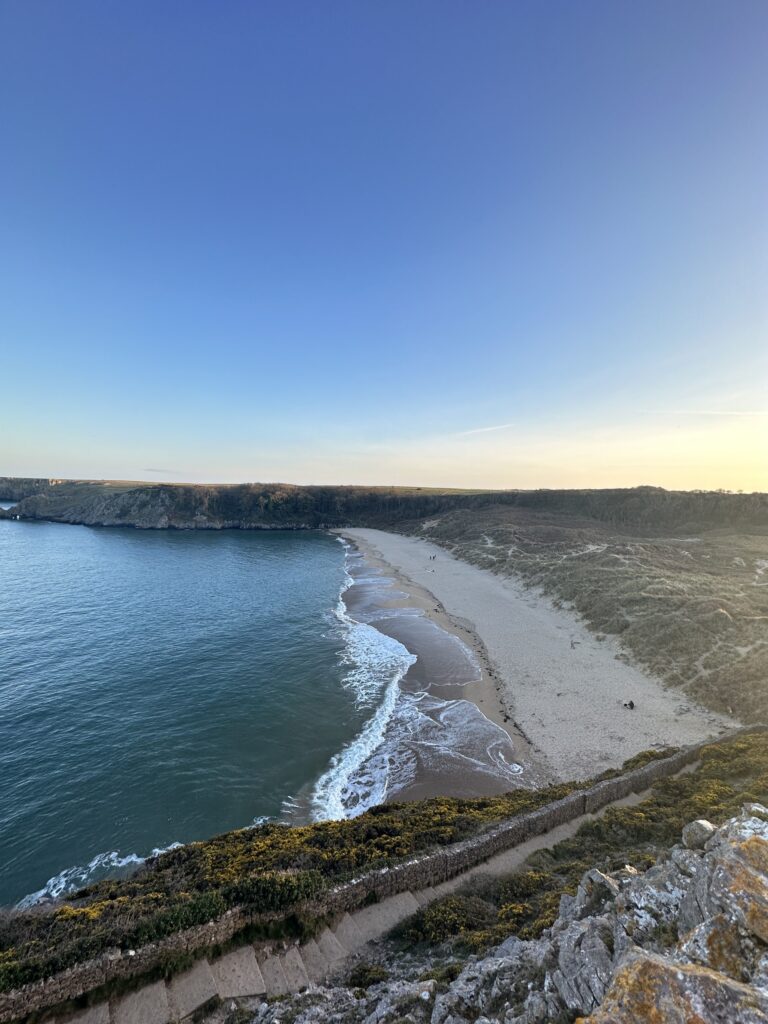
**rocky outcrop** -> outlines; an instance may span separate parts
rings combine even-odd
[[[556,924],[535,941],[522,941],[512,935],[488,956],[470,960],[455,980],[440,992],[428,978],[435,965],[422,963],[420,979],[402,975],[364,991],[342,986],[312,990],[287,1004],[262,1004],[252,1019],[260,1024],[275,1024],[289,1013],[294,1024],[328,1024],[357,1021],[369,1024],[546,1024],[579,1021],[583,1024],[768,1024],[768,809],[753,803],[719,829],[702,820],[685,827],[682,842],[644,874],[629,867],[610,875],[594,869],[584,874],[575,896],[563,895]]]
[[[708,968],[695,965],[679,964],[658,955],[632,953],[617,972],[615,980],[601,1008],[587,1020],[590,1024],[695,1024],[707,1022],[729,1024],[763,1024],[768,1018],[768,993],[752,985],[743,984]]]

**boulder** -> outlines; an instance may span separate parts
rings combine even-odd
[[[638,951],[629,957],[620,967],[600,1007],[588,1019],[581,1018],[583,1024],[704,1024],[768,1024],[768,994],[752,986],[744,985],[706,967],[676,964],[661,956]]]
[[[699,819],[685,825],[682,831],[682,840],[685,847],[691,850],[695,850],[703,848],[709,839],[713,836],[716,831],[715,826],[707,820]]]

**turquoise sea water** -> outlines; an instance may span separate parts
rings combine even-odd
[[[0,904],[30,904],[66,893],[102,876],[127,873],[154,851],[270,818],[290,822],[354,816],[392,796],[417,797],[443,792],[469,796],[499,792],[525,782],[509,736],[470,699],[481,670],[470,648],[414,608],[385,571],[370,566],[358,550],[323,532],[192,532],[95,529],[57,524],[0,520]]]
[[[276,816],[327,769],[330,759],[358,734],[377,698],[375,681],[367,703],[350,684],[345,629],[336,612],[345,577],[343,547],[332,537],[319,533],[197,533],[91,529],[54,524],[0,521],[0,906],[47,887],[48,894],[135,861],[155,849],[249,824],[261,816]]]

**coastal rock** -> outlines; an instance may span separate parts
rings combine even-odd
[[[571,904],[566,904],[566,915],[572,920],[579,920],[602,909],[609,902],[613,902],[620,890],[619,883],[613,878],[597,869],[592,869],[585,874],[579,884],[576,895]],[[563,916],[561,905],[561,917]]]
[[[683,933],[720,914],[768,944],[768,822],[751,807],[715,833],[708,843],[706,852],[680,907],[680,929]],[[768,815],[765,808],[760,807],[760,814]]]
[[[742,813],[711,832],[699,823],[661,861],[642,874],[629,867],[613,875],[593,868],[582,876],[575,895],[561,897],[559,918],[538,939],[525,941],[512,934],[487,956],[470,958],[453,982],[442,987],[428,976],[433,969],[439,977],[439,962],[410,959],[408,972],[395,976],[404,963],[401,955],[391,951],[392,980],[361,992],[343,988],[317,990],[292,999],[288,1017],[286,1002],[265,1007],[255,1019],[262,1024],[348,1024],[546,1024],[577,1019],[588,1024],[768,1024],[768,811],[761,805],[745,805]]]
[[[692,877],[698,869],[702,854],[701,850],[693,850],[680,846],[676,846],[670,852],[670,859],[682,873]]]
[[[557,965],[548,978],[568,1011],[581,1013],[589,1012],[599,1004],[613,975],[613,933],[612,922],[607,916],[572,922],[558,937]]]
[[[758,950],[753,940],[734,923],[721,913],[710,920],[704,922],[688,933],[681,942],[675,955],[675,959],[708,967],[724,974],[736,981],[747,982],[754,977],[757,965]]]
[[[683,845],[689,849],[694,850],[703,848],[708,840],[715,834],[717,828],[709,822],[703,819],[699,819],[687,824],[682,831],[682,837]]]
[[[715,971],[695,965],[677,965],[660,956],[639,951],[627,959],[618,970],[612,985],[599,1009],[581,1024],[695,1024],[768,1024],[768,994],[752,986],[741,984]]]

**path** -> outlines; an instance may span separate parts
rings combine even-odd
[[[397,925],[418,911],[420,907],[459,888],[474,876],[481,874],[503,876],[521,865],[528,856],[574,835],[583,824],[600,817],[611,807],[632,806],[647,798],[652,791],[648,789],[610,803],[594,814],[586,814],[509,849],[435,887],[401,893],[344,915],[331,927],[325,927],[316,938],[303,943],[268,949],[263,946],[243,946],[217,959],[201,959],[189,970],[165,982],[157,981],[109,1003],[102,1003],[69,1017],[58,1017],[49,1024],[174,1024],[196,1014],[196,1019],[214,1023],[223,1019],[222,1009],[215,1010],[220,999],[228,1012],[232,1000],[258,1000],[288,995],[325,982],[342,971],[368,943],[381,939]],[[201,1019],[200,1011],[210,1004],[212,1013]],[[686,766],[679,774],[696,769],[695,764]]]

